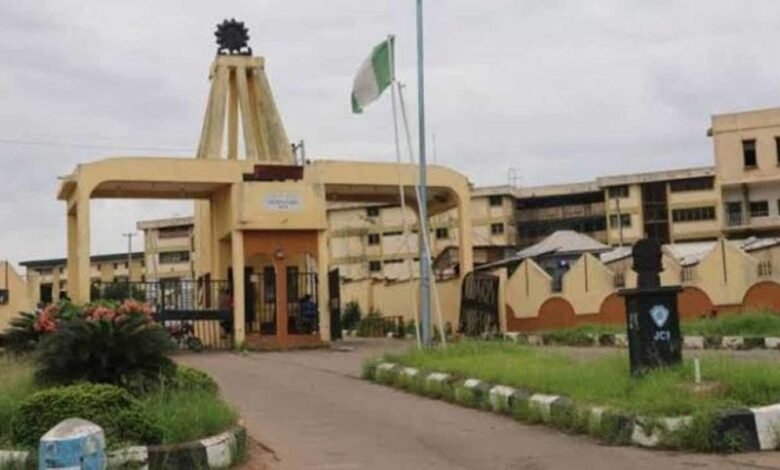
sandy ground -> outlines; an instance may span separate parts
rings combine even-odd
[[[259,443],[250,445],[249,459],[239,468],[250,469],[524,469],[528,470],[590,468],[638,470],[772,468],[780,469],[780,453],[743,454],[734,456],[700,455],[605,446],[585,436],[570,436],[544,426],[527,426],[509,418],[420,397],[359,380],[363,359],[383,352],[404,348],[408,344],[395,340],[351,340],[344,343],[349,351],[321,350],[280,353],[244,354],[223,353],[182,356],[181,361],[208,371],[218,380],[226,397],[240,409],[250,436]],[[577,348],[559,348],[567,353],[579,356],[606,354],[609,350]],[[780,360],[780,351],[730,353],[739,357],[765,357]]]

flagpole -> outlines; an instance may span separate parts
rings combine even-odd
[[[396,85],[394,39],[394,35],[388,35],[387,41],[388,47],[388,56],[391,82],[390,80],[394,137],[395,150],[399,176],[399,196],[401,209],[401,213],[403,236],[404,242],[408,250],[408,243],[409,231],[407,221],[407,214],[405,198],[404,180],[402,170],[402,164],[398,125],[396,98]],[[414,295],[412,270],[412,260],[407,258],[407,268],[409,273],[410,303],[414,314],[415,330],[415,334],[418,348],[422,347],[420,331],[420,319],[416,300]]]
[[[420,167],[419,186],[419,198],[418,202],[420,223],[419,224],[421,236],[428,237],[427,222],[428,213],[427,206],[427,171],[425,125],[424,76],[423,13],[423,0],[416,0],[417,36],[418,107],[419,147],[419,163]],[[422,325],[422,344],[427,347],[431,346],[430,303],[430,260],[425,252],[420,254],[420,290]]]

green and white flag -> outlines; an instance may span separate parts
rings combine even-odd
[[[351,98],[353,113],[361,113],[366,106],[377,99],[386,88],[391,84],[394,65],[394,39],[391,37],[378,45],[373,49],[371,54],[362,64],[354,80]]]

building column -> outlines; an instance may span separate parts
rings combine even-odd
[[[330,317],[329,267],[329,256],[327,230],[320,230],[317,235],[318,248],[317,249],[318,283],[318,290],[317,295],[318,299],[319,329],[321,340],[328,342],[332,340]]]
[[[76,299],[78,288],[78,231],[76,210],[69,202],[67,213],[67,263],[66,267],[67,285],[67,291],[69,299]]]
[[[240,346],[244,343],[246,335],[245,328],[245,279],[244,268],[245,264],[244,255],[244,251],[243,232],[239,230],[232,231],[231,239],[232,243],[231,252],[232,253],[233,297],[233,328],[234,342],[236,347]]]
[[[83,304],[90,302],[90,201],[88,196],[78,195],[69,207],[67,217],[68,247],[68,296],[74,303]]]

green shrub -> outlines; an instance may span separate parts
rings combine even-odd
[[[9,326],[0,336],[0,344],[4,344],[7,350],[14,355],[21,355],[30,353],[36,349],[41,339],[49,333],[56,331],[60,323],[68,320],[80,314],[80,310],[68,301],[63,301],[56,304],[52,304],[31,313],[27,312],[20,312],[18,317],[11,319]]]
[[[364,362],[362,366],[362,373],[361,375],[363,379],[374,381],[376,378],[376,370],[378,365],[380,361],[377,359],[371,359]]]
[[[341,318],[341,323],[342,329],[349,330],[355,329],[361,319],[362,315],[361,309],[359,303],[355,301],[349,301],[345,306],[345,308]]]
[[[9,327],[3,331],[1,341],[4,345],[7,351],[15,355],[22,355],[33,351],[36,347],[40,338],[44,334],[35,327],[39,316],[35,313],[21,312],[18,317],[11,319],[9,323]]]
[[[171,376],[175,371],[175,364],[166,356],[176,348],[166,331],[152,320],[142,305],[128,300],[119,308],[96,307],[86,309],[82,315],[61,323],[54,332],[44,336],[39,343],[36,361],[39,369],[36,376],[42,383],[59,384],[69,384],[79,382],[104,383],[124,386],[136,393],[144,393],[155,389],[163,378]]]
[[[381,337],[385,335],[385,327],[384,320],[378,311],[372,311],[364,318],[360,320],[357,326],[357,334],[361,337]]]
[[[13,441],[20,446],[34,447],[42,435],[63,420],[72,417],[78,417],[96,423],[104,429],[109,447],[124,444],[159,444],[162,440],[162,431],[145,411],[141,403],[132,397],[129,392],[116,386],[101,384],[81,384],[64,387],[58,387],[37,392],[21,402],[18,411],[11,424]]]
[[[175,373],[171,379],[169,388],[176,390],[202,392],[213,396],[217,395],[219,389],[218,385],[213,378],[203,371],[186,366],[181,365],[177,365]]]
[[[408,336],[416,337],[416,323],[414,319],[412,319],[405,323],[404,327],[405,329],[405,335]]]

